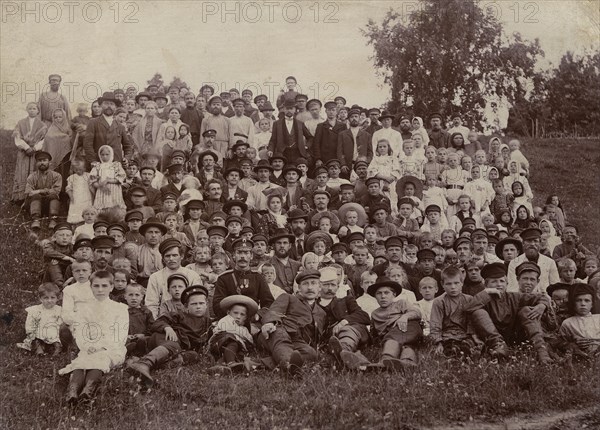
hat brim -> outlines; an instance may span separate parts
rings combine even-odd
[[[203,158],[208,155],[210,155],[216,163],[217,161],[218,163],[218,155],[214,152],[210,150],[208,150],[200,153],[198,158],[201,163],[203,159]]]
[[[345,203],[339,208],[338,212],[338,216],[340,220],[344,219],[347,212],[351,210],[355,210],[358,215],[358,224],[361,228],[367,223],[368,219],[366,212],[362,206],[356,203]]]
[[[516,246],[519,256],[523,251],[523,246],[521,242],[517,239],[510,237],[508,237],[498,242],[495,246],[495,253],[498,258],[504,261],[502,253],[502,248],[507,244],[513,244]]]
[[[330,249],[333,245],[333,240],[330,235],[322,231],[317,230],[312,232],[306,237],[305,244],[305,250],[311,251],[314,244],[317,240],[324,240],[328,249]]]
[[[293,171],[295,172],[299,175],[297,176],[301,176],[302,174],[302,172],[296,167],[288,167],[283,169],[283,175],[285,175],[288,173],[286,172]]]
[[[367,292],[367,294],[372,295],[370,296],[375,297],[376,292],[379,288],[386,287],[392,288],[396,293],[396,296],[400,295],[402,291],[402,287],[399,283],[391,281],[389,281],[377,282],[368,287]]]
[[[258,309],[258,304],[251,298],[244,295],[233,295],[224,298],[219,304],[222,311],[226,311],[230,308],[235,305],[242,305],[246,307],[248,311],[248,317],[252,317],[257,313]]]
[[[242,208],[242,212],[245,213],[248,209],[248,207],[246,203],[242,201],[238,200],[229,200],[224,203],[223,208],[224,213],[228,213],[231,208],[235,206],[241,207]]]
[[[105,98],[101,97],[97,99],[99,105],[101,105],[103,101],[110,101],[114,102],[117,107],[119,107],[123,104],[122,103],[120,100],[113,98]],[[138,103],[138,99],[136,97],[136,103]]]
[[[314,228],[318,228],[318,224],[321,218],[325,217],[331,219],[331,230],[337,232],[339,229],[341,224],[340,219],[336,214],[330,211],[325,211],[323,212],[319,212],[313,215],[310,222]]]
[[[397,181],[396,186],[396,191],[399,199],[400,198],[404,197],[404,188],[407,183],[413,183],[415,187],[415,196],[422,200],[423,196],[423,184],[421,180],[414,176],[409,175],[401,178]]]
[[[272,173],[274,170],[274,169],[271,165],[267,164],[261,164],[263,165],[258,165],[253,168],[253,171],[256,173],[258,173],[258,170],[263,169],[267,169],[271,171]]]
[[[139,232],[144,236],[147,230],[148,229],[152,227],[155,227],[159,229],[163,235],[167,233],[169,231],[168,230],[167,226],[161,223],[151,222],[147,223],[146,223],[141,226],[140,225]]]
[[[280,234],[278,235],[277,235],[269,237],[269,243],[270,245],[277,241],[277,240],[285,238],[288,238],[292,244],[295,243],[295,236],[292,234]]]
[[[243,171],[241,168],[233,167],[232,168],[228,168],[224,173],[224,177],[226,177],[232,172],[238,172],[240,176],[240,178],[243,178],[245,176]]]

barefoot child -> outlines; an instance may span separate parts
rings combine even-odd
[[[126,354],[126,343],[129,327],[129,317],[126,305],[110,300],[109,295],[113,288],[113,275],[106,271],[97,271],[90,277],[90,287],[95,300],[83,304],[75,315],[75,321],[73,325],[75,340],[79,349],[79,354],[71,363],[64,368],[59,370],[60,375],[71,373],[66,399],[69,404],[73,404],[80,400],[90,400],[94,395],[103,375],[124,362]],[[89,326],[94,326],[97,330],[90,330]]]
[[[25,325],[26,337],[22,343],[17,344],[18,347],[34,352],[38,356],[45,355],[47,347],[52,346],[52,356],[57,356],[61,351],[61,345],[59,337],[59,328],[62,322],[61,314],[63,309],[57,303],[60,293],[59,287],[52,283],[47,282],[42,284],[38,288],[38,293],[41,304],[31,306],[25,309],[27,313],[27,317]]]

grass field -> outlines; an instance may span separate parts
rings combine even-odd
[[[232,377],[209,377],[203,370],[208,363],[157,372],[159,386],[149,392],[140,392],[137,385],[127,373],[117,370],[108,375],[93,405],[69,409],[63,401],[67,378],[57,376],[57,370],[66,364],[66,356],[38,360],[13,345],[24,337],[24,308],[37,302],[33,292],[39,280],[41,253],[29,242],[17,209],[9,203],[15,155],[7,132],[0,132],[2,209],[0,260],[0,314],[2,318],[0,344],[0,427],[7,429],[103,429],[120,427],[136,429],[195,428],[270,428],[410,429],[436,426],[480,429],[489,423],[498,423],[497,428],[550,428],[561,429],[600,428],[600,411],[594,408],[600,403],[600,367],[597,363],[539,367],[528,349],[516,351],[512,362],[499,365],[484,359],[471,364],[434,358],[426,352],[422,355],[420,369],[408,375],[379,374],[357,375],[334,369],[327,355],[299,381],[288,380],[277,373],[263,372]],[[600,202],[597,171],[600,158],[600,141],[528,141],[523,150],[533,166],[532,187],[538,203],[551,193],[560,194],[569,218],[579,226],[586,245],[600,243],[599,220]],[[560,421],[555,412],[584,409],[586,414]],[[501,422],[519,416],[518,427],[510,427]],[[541,423],[538,427],[525,426],[530,421]]]

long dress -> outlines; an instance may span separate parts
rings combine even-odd
[[[105,187],[98,187],[95,194],[94,207],[99,210],[101,209],[115,207],[126,209],[121,186],[126,178],[126,174],[119,161],[114,163],[112,155],[110,161],[106,162],[95,163],[90,173],[90,178],[93,183],[102,180],[117,179],[119,183],[114,183],[106,184]],[[99,152],[106,148],[113,149],[104,144],[99,150]]]
[[[67,180],[67,185],[65,191],[71,191],[74,199],[70,201],[69,206],[67,221],[72,224],[83,222],[82,214],[83,210],[93,205],[93,197],[90,188],[90,173],[85,172],[81,175],[75,174],[69,176]]]
[[[107,299],[103,301],[96,300],[80,305],[72,328],[75,340],[80,352],[76,358],[67,366],[59,370],[58,374],[63,375],[77,369],[96,369],[106,373],[124,362],[126,354],[126,343],[129,327],[129,317],[127,305]]]
[[[14,130],[12,135],[15,145],[18,149],[15,170],[11,200],[14,202],[24,201],[26,197],[25,192],[26,181],[28,176],[35,171],[35,158],[33,154],[27,155],[25,151],[30,148],[32,148],[43,139],[47,131],[46,125],[37,117],[31,121],[28,117],[19,121]]]
[[[61,108],[54,111],[62,111],[63,117],[62,121],[54,120],[49,127],[44,139],[42,149],[51,154],[52,158],[50,162],[50,169],[60,173],[63,179],[62,188],[64,190],[66,186],[66,181],[70,171],[70,159],[69,155],[72,150],[72,142],[74,137],[65,113]]]

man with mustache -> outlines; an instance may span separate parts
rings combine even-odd
[[[114,120],[114,113],[117,107],[121,107],[121,101],[115,98],[114,92],[106,92],[98,100],[102,108],[102,115],[89,121],[83,141],[85,156],[87,161],[90,165],[95,162],[99,162],[98,151],[102,145],[110,145],[114,152],[114,161],[122,162],[125,159],[131,159],[133,152],[133,142],[125,127]]]
[[[50,230],[56,226],[56,219],[58,215],[60,207],[59,194],[62,187],[62,176],[57,172],[48,170],[52,158],[49,153],[42,151],[38,151],[35,155],[37,171],[30,174],[27,179],[25,189],[25,193],[29,207],[29,211],[33,221],[31,225],[31,229],[39,229],[41,226],[40,220],[44,204],[48,207],[48,213],[51,219],[49,226]]]
[[[365,131],[361,130],[359,123],[360,117],[360,109],[352,108],[349,113],[350,128],[346,130],[342,131],[338,134],[337,153],[337,158],[342,162],[341,171],[341,177],[349,180],[354,163],[359,160],[362,160],[371,163],[373,156],[373,151],[371,143],[371,135]]]
[[[52,74],[48,77],[50,90],[42,93],[40,96],[38,103],[40,114],[40,118],[49,126],[52,122],[52,113],[57,109],[62,109],[66,112],[68,121],[71,122],[71,115],[68,101],[66,97],[58,92],[59,90],[62,79],[60,75],[56,74]]]
[[[523,253],[511,261],[508,266],[508,283],[507,292],[519,292],[519,285],[516,274],[516,268],[522,263],[526,261],[536,263],[540,269],[540,275],[538,284],[531,293],[545,293],[548,286],[560,282],[558,269],[554,260],[540,253],[541,236],[542,231],[536,228],[527,228],[520,234],[523,241]]]
[[[291,247],[290,254],[290,258],[299,261],[306,251],[305,246],[306,232],[308,224],[308,215],[301,209],[294,209],[287,213],[288,219],[288,223],[291,225],[292,231],[295,237],[295,243],[293,247]]]
[[[111,265],[113,258],[113,249],[115,245],[115,242],[113,238],[109,236],[98,236],[92,239],[93,259],[92,268],[92,272],[101,271],[106,271],[113,272]]]
[[[313,144],[308,140],[312,140],[312,136],[304,124],[295,118],[296,112],[296,104],[295,100],[286,100],[283,107],[284,116],[273,123],[272,131],[272,135],[268,145],[268,155],[270,159],[276,153],[282,154],[287,160],[295,160],[299,158],[304,158],[308,160],[309,165],[311,165],[312,156],[307,149]]]
[[[228,152],[230,133],[229,119],[223,114],[222,109],[223,99],[219,96],[212,96],[208,102],[209,108],[209,112],[213,115],[206,116],[201,123],[200,135],[204,137],[204,133],[208,130],[213,130],[216,132],[212,150],[216,151],[221,155],[219,159],[228,158]],[[205,150],[210,148],[201,148]]]
[[[251,240],[241,238],[234,241],[232,245],[233,253],[234,269],[225,271],[221,274],[217,280],[215,286],[212,305],[214,313],[217,318],[223,317],[225,313],[220,306],[220,302],[225,298],[232,295],[240,294],[251,298],[260,305],[260,309],[257,315],[261,316],[264,312],[273,302],[273,297],[268,285],[261,273],[251,271],[250,264],[252,257],[252,251],[254,244]],[[259,329],[257,324],[253,321],[251,329],[253,334],[257,333]]]
[[[269,238],[269,243],[274,251],[274,255],[271,260],[271,264],[275,267],[276,277],[274,284],[291,294],[293,293],[294,280],[300,269],[301,263],[292,259],[290,256],[291,247],[295,244],[295,236],[289,233],[285,228],[275,230],[277,232]]]

